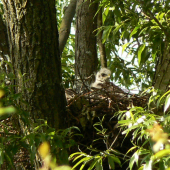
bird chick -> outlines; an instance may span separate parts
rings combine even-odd
[[[101,68],[99,71],[98,73],[97,71],[95,82],[91,84],[92,89],[93,88],[96,88],[101,89],[104,83],[105,84],[107,82],[109,82],[110,76],[111,75],[111,71],[109,69],[105,68]]]

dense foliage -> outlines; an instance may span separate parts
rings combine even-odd
[[[0,164],[7,169],[14,168],[16,161],[25,161],[22,157],[26,153],[29,157],[25,164],[25,168],[32,168],[27,166],[27,162],[31,162],[31,166],[35,166],[35,157],[42,158],[47,165],[52,169],[58,170],[63,168],[64,170],[70,169],[68,166],[58,167],[56,163],[56,159],[59,164],[69,164],[69,159],[74,168],[85,169],[92,170],[90,169],[102,170],[106,163],[109,169],[117,169],[114,167],[122,167],[123,164],[128,162],[128,169],[151,170],[151,169],[170,170],[170,143],[169,141],[170,129],[169,125],[170,121],[169,109],[170,103],[170,90],[163,94],[153,88],[148,88],[154,80],[155,66],[161,55],[162,57],[165,42],[169,42],[169,27],[170,17],[169,2],[165,0],[148,1],[144,0],[97,0],[93,3],[99,3],[99,8],[103,9],[103,26],[95,32],[103,30],[103,43],[105,43],[108,65],[113,73],[112,79],[118,83],[128,88],[137,87],[141,90],[146,89],[144,94],[149,93],[150,97],[148,102],[148,106],[144,107],[130,105],[127,110],[121,110],[115,113],[110,119],[116,118],[118,122],[117,124],[118,134],[123,136],[124,140],[130,136],[132,146],[125,154],[118,150],[114,150],[113,145],[117,143],[117,138],[112,139],[111,135],[107,133],[108,128],[104,126],[105,114],[92,125],[99,137],[94,140],[102,142],[106,149],[101,150],[85,145],[87,153],[77,149],[77,146],[74,135],[81,136],[78,128],[73,126],[66,129],[57,131],[49,126],[45,120],[39,119],[34,124],[27,113],[20,109],[19,102],[23,102],[20,94],[14,94],[13,87],[10,83],[7,86],[7,81],[11,82],[16,79],[12,73],[7,74],[1,69],[0,78],[0,111],[1,127],[0,138],[1,142],[0,147]],[[71,33],[61,59],[62,64],[63,80],[65,87],[72,87],[74,78],[74,51],[75,47],[74,34]],[[57,11],[58,26],[59,28],[64,13],[63,8],[68,5],[68,1],[56,1]],[[19,126],[17,123],[19,119],[25,130],[19,134]],[[43,165],[42,161],[38,161],[39,168]],[[113,141],[108,147],[108,139]],[[21,158],[17,159],[19,154],[21,154]],[[124,54],[120,57],[120,51]],[[29,105],[29,103],[24,104]]]
[[[128,87],[132,84],[136,84],[140,90],[145,88],[152,84],[154,77],[154,71],[155,65],[157,61],[162,56],[165,42],[169,42],[169,12],[169,2],[162,0],[151,1],[139,0],[121,0],[123,1],[115,0],[102,0],[96,2],[99,2],[99,8],[103,8],[103,27],[99,29],[104,29],[103,40],[106,44],[107,51],[107,55],[110,67],[114,73],[114,79],[119,81],[122,84]],[[122,52],[126,51],[121,58],[119,51],[121,48]],[[127,59],[129,55],[130,60]]]

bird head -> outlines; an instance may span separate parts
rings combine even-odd
[[[109,81],[111,75],[111,71],[109,69],[105,68],[101,68],[97,74],[96,77],[96,81],[100,83],[104,83]]]

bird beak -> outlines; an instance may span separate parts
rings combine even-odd
[[[109,81],[110,79],[110,74],[108,74],[106,78],[106,81]]]

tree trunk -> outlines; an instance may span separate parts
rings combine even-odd
[[[170,44],[167,42],[165,42],[165,44],[163,54],[160,58],[159,56],[159,60],[157,64],[156,70],[154,83],[154,87],[157,89],[159,89],[164,92],[168,89],[170,82]]]
[[[0,14],[0,50],[4,55],[8,55],[9,57],[9,48],[8,43],[7,32],[6,27],[2,19],[2,17]]]
[[[96,39],[95,33],[94,30],[96,30],[97,26],[97,17],[94,17],[97,11],[97,3],[93,3],[91,6],[90,3],[94,1],[86,0],[78,0],[77,3],[77,8],[76,15],[77,13],[76,24],[76,34],[75,61],[75,73],[76,79],[81,80],[75,82],[76,86],[76,91],[79,92],[86,89],[91,84],[92,80],[93,79],[89,78],[97,69],[98,60],[97,60]]]
[[[57,129],[64,127],[65,111],[65,103],[64,91],[63,87],[61,83],[62,80],[61,75],[61,64],[59,52],[58,35],[57,24],[56,19],[55,0],[31,0],[27,1],[9,0],[3,0],[4,9],[4,13],[6,22],[10,52],[10,56],[13,67],[15,78],[14,84],[16,93],[21,93],[24,102],[19,102],[21,108],[31,113],[31,117],[35,119],[40,118],[44,118],[48,120],[48,124]],[[26,101],[29,104],[25,104]]]

